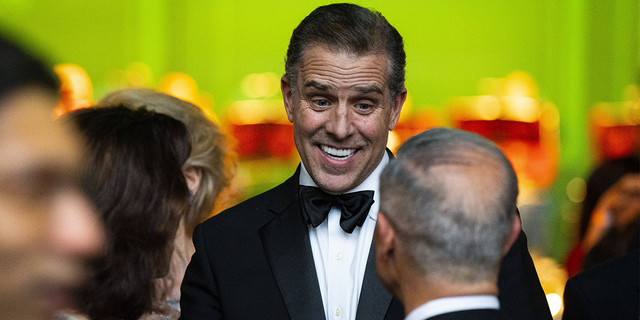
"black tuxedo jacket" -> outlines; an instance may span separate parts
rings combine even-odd
[[[308,234],[308,228],[303,222],[298,197],[299,167],[293,176],[277,187],[250,199],[213,217],[195,228],[193,239],[196,250],[187,269],[181,288],[181,319],[264,319],[325,320],[324,310]],[[526,238],[523,232],[504,260],[499,283],[501,308],[510,313],[513,319],[552,319],[526,244]],[[357,311],[357,320],[387,320],[404,318],[404,311],[400,302],[392,297],[379,282],[375,268],[375,249],[372,245],[367,264]]]
[[[564,300],[565,306],[563,320],[603,320],[607,319],[626,320],[639,320],[640,312],[640,251],[635,250],[622,257],[609,261],[580,273],[567,281],[564,293]]]
[[[447,313],[424,319],[427,320],[508,320],[510,319],[505,312],[501,310],[489,309],[476,309],[472,310],[468,310]]]

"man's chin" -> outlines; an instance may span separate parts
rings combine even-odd
[[[328,175],[324,174],[323,176],[319,178],[316,184],[324,191],[331,194],[341,194],[349,191],[358,186],[361,182],[354,181],[354,178],[350,176],[340,175]]]

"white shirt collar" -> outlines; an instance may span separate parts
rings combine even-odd
[[[475,309],[499,309],[500,306],[499,301],[496,296],[486,295],[477,295],[473,296],[469,296],[449,297],[432,300],[411,311],[405,319],[406,320],[423,320],[437,315],[451,312]]]
[[[379,195],[379,178],[381,173],[384,168],[388,163],[390,159],[387,151],[385,150],[384,154],[382,159],[378,165],[370,175],[359,185],[346,193],[361,191],[366,190],[374,190],[374,202],[379,204],[380,200]],[[316,183],[313,181],[305,167],[303,162],[300,162],[301,166],[299,182],[300,185],[317,187]],[[378,210],[371,210],[368,216],[374,220],[377,220],[377,216]]]

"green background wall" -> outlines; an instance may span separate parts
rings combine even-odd
[[[371,0],[355,2],[381,11],[404,37],[408,59],[406,84],[416,108],[427,106],[442,111],[451,97],[476,95],[479,80],[486,77],[502,78],[516,69],[528,72],[538,83],[541,98],[556,104],[560,113],[561,154],[559,175],[550,191],[552,202],[546,222],[550,231],[546,254],[559,259],[563,255],[570,241],[566,235],[566,212],[576,210],[564,192],[569,179],[586,176],[594,164],[586,125],[589,106],[598,101],[620,101],[624,86],[638,82],[640,7],[638,0],[541,0],[519,1],[505,0],[459,1],[399,0],[394,1]],[[185,72],[196,80],[200,89],[213,95],[215,99],[214,111],[222,115],[231,102],[243,98],[239,83],[246,74],[268,72],[283,74],[285,53],[291,32],[306,14],[326,1],[170,0],[122,0],[100,1],[52,0],[0,0],[0,30],[46,56],[53,63],[72,62],[84,67],[94,83],[94,98],[98,99],[111,89],[109,79],[114,70],[123,70],[133,62],[142,61],[149,65],[156,79],[171,71]]]

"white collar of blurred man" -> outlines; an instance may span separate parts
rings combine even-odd
[[[73,129],[64,122],[53,120],[53,110],[59,98],[49,91],[33,86],[24,86],[13,92],[4,95],[0,101],[0,222],[0,296],[0,319],[48,319],[57,309],[73,307],[73,290],[84,278],[86,260],[102,252],[104,241],[104,232],[98,216],[80,189],[82,161],[82,145]]]

